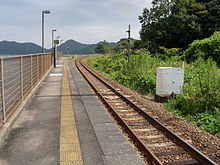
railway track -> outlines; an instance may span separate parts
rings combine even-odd
[[[156,119],[157,117],[147,113],[145,108],[144,108],[136,102],[134,97],[131,95],[124,95],[121,89],[115,89],[107,82],[103,79],[98,76],[91,68],[86,65],[84,61],[86,57],[79,57],[75,62],[77,67],[84,77],[92,87],[99,97],[104,103],[110,111],[111,113],[131,139],[133,143],[141,153],[146,161],[150,164],[165,165],[175,165],[196,164],[200,164],[213,165],[217,164],[214,158],[210,158],[205,155],[196,148],[191,145],[189,140],[186,139],[181,133],[173,131],[172,127],[166,126],[165,121],[160,121]]]

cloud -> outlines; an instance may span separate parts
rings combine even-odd
[[[150,0],[77,0],[2,0],[0,8],[2,14],[0,16],[0,36],[2,40],[13,40],[27,42],[27,41],[34,42],[40,45],[41,43],[41,12],[46,9],[50,9],[51,13],[50,15],[45,15],[45,39],[46,45],[48,48],[51,44],[50,38],[52,29],[57,29],[57,35],[61,36],[63,40],[74,39],[84,43],[95,43],[101,40],[116,41],[123,37],[127,36],[126,31],[129,23],[131,24],[133,37],[138,38],[139,34],[140,24],[138,20],[138,15],[141,15],[143,8],[150,5]]]

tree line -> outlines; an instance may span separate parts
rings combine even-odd
[[[163,46],[167,48],[187,48],[189,44],[193,41],[197,39],[202,39],[210,36],[216,31],[220,31],[220,0],[152,0],[152,8],[148,9],[144,8],[142,15],[138,17],[142,26],[140,33],[141,42],[140,47],[149,48],[153,53],[158,46]]]

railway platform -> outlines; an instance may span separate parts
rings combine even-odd
[[[66,58],[59,61],[56,68],[52,69],[35,93],[22,110],[10,125],[8,133],[0,147],[0,165],[57,165],[55,164],[70,165],[80,164],[89,165],[141,165],[145,164],[131,144],[119,128],[100,101],[76,68],[71,58]]]

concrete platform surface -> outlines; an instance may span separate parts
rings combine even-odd
[[[61,84],[62,76],[51,76],[49,74],[41,84],[39,88],[31,99],[27,103],[15,120],[12,126],[8,136],[3,144],[0,149],[0,165],[54,165],[59,164],[59,140],[60,118],[61,88]],[[58,67],[53,69],[50,73],[62,73],[62,67]]]
[[[42,83],[40,87],[33,97],[25,106],[11,127],[9,135],[2,146],[0,148],[0,165],[54,165],[61,164],[60,159],[60,121],[61,115],[62,83],[62,75],[51,75],[49,74]],[[76,124],[82,158],[85,165],[143,165],[144,163],[117,125],[95,94],[90,88],[88,84],[81,75],[73,63],[72,58],[66,58],[68,61],[67,66],[67,70],[69,81],[70,94],[72,102],[72,106],[67,106],[72,108],[74,113],[73,120]],[[63,73],[63,61],[59,61],[59,67],[52,69],[50,73]]]

